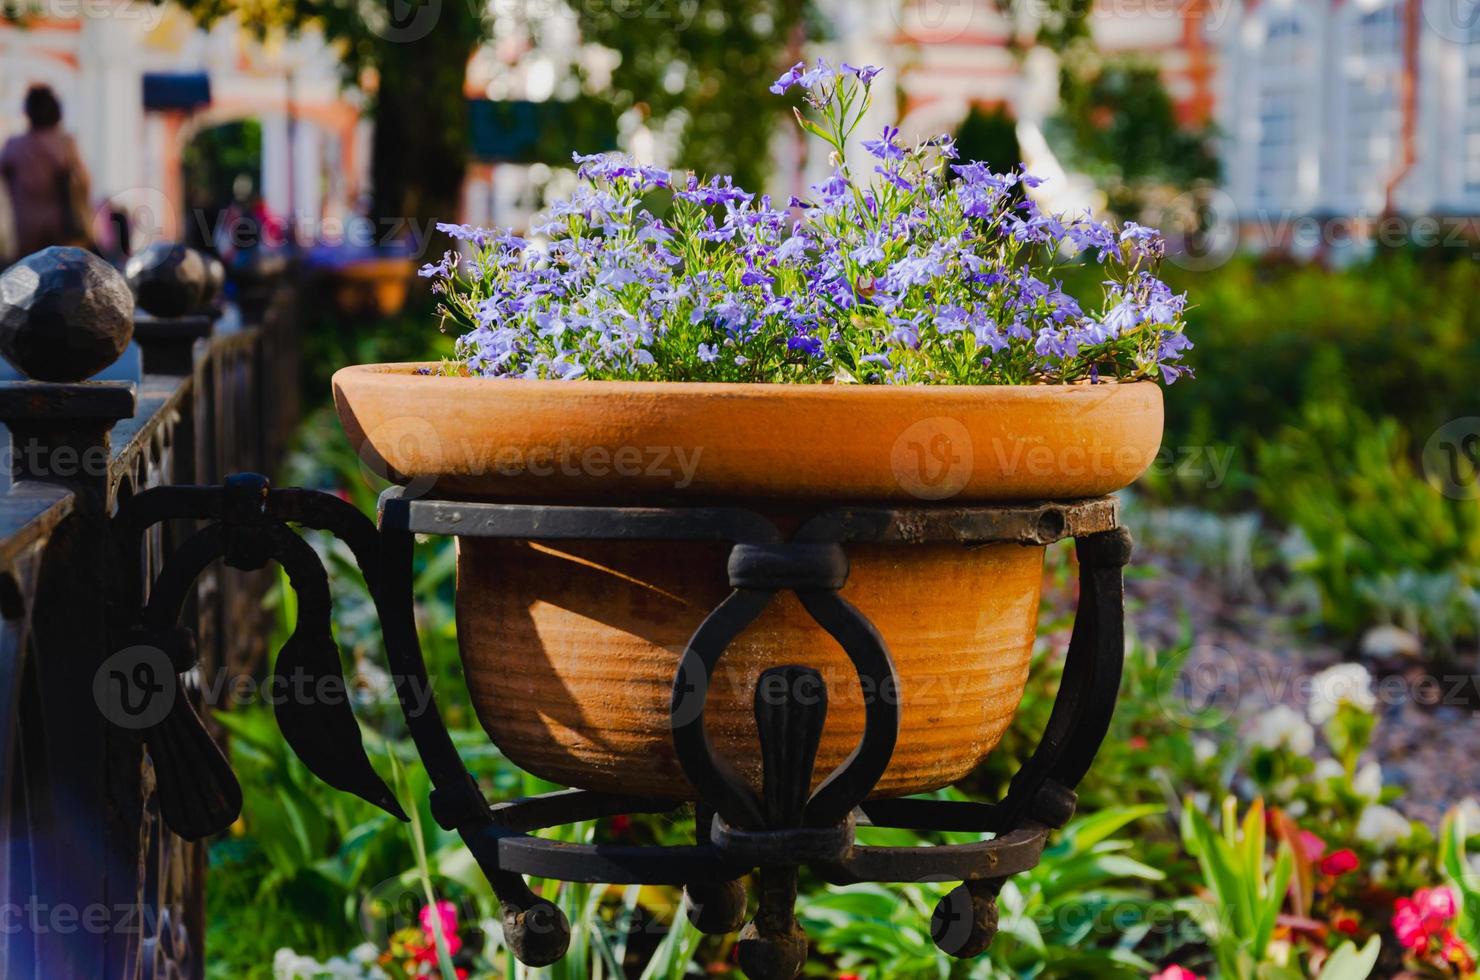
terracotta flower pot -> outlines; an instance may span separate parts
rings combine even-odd
[[[960,505],[1099,496],[1130,484],[1155,458],[1162,432],[1162,394],[1155,384],[1019,387],[901,387],[513,381],[417,374],[417,365],[369,365],[343,369],[334,378],[336,404],[345,430],[364,458],[394,480],[443,496],[592,503],[727,502],[763,511],[784,526],[842,504]],[[684,798],[692,793],[673,756],[669,731],[669,694],[679,653],[701,620],[728,592],[723,547],[704,543],[516,542],[466,537],[459,542],[458,627],[465,672],[481,721],[495,743],[522,768],[556,782],[578,787]],[[871,619],[888,644],[900,678],[901,730],[895,753],[875,795],[900,795],[938,788],[964,776],[994,749],[1022,697],[1036,625],[1044,548],[1005,544],[974,546],[850,546],[851,575],[841,594]],[[759,767],[752,709],[755,681],[765,668],[798,662],[821,670],[828,685],[829,708],[817,769],[819,779],[849,755],[863,730],[863,693],[845,653],[784,593],[731,646],[710,682],[707,721],[713,742],[758,785]]]
[[[387,317],[396,315],[404,308],[416,265],[410,258],[390,258],[362,259],[351,264],[335,269],[328,274],[329,286],[335,308],[348,317]]]

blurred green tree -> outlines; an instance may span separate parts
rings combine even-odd
[[[1010,112],[1003,106],[989,108],[973,105],[955,133],[956,146],[961,160],[985,162],[998,171],[1006,171],[1018,165],[1023,158],[1016,133],[1016,124]]]
[[[316,26],[339,51],[345,83],[366,89],[376,122],[372,144],[373,218],[382,219],[445,220],[458,213],[468,154],[467,114],[463,91],[466,64],[491,25],[481,5],[463,0],[392,0],[388,4],[356,0],[177,0],[204,27],[232,15],[259,38]]]
[[[802,42],[819,31],[818,13],[810,0],[728,0],[723,4],[703,4],[696,0],[662,0],[639,3],[634,0],[574,4],[585,39],[619,51],[623,58],[613,73],[613,95],[620,110],[635,108],[658,124],[675,124],[678,129],[678,165],[706,174],[729,173],[744,187],[760,187],[770,160],[770,141],[777,122],[789,111],[790,101],[773,97],[766,89],[784,65],[799,60]]]
[[[1212,149],[1212,131],[1210,127],[1189,128],[1180,123],[1156,65],[1127,58],[1104,60],[1085,49],[1088,42],[1078,42],[1065,54],[1061,86],[1062,111],[1051,123],[1049,136],[1066,149],[1066,163],[1090,175],[1107,194],[1112,210],[1129,217],[1139,217],[1150,193],[1159,187],[1183,188],[1219,179],[1220,164]]]

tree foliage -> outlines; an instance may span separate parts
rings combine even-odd
[[[376,124],[372,147],[373,217],[380,219],[446,220],[457,215],[467,160],[467,114],[462,91],[466,64],[490,26],[482,8],[465,0],[392,0],[388,4],[357,0],[175,0],[205,27],[234,13],[245,28],[262,38],[277,32],[295,33],[309,26],[318,28],[339,53],[345,83],[366,86]]]
[[[489,34],[498,6],[460,0],[176,0],[200,23],[208,25],[233,13],[258,36],[316,26],[339,51],[346,84],[365,86],[376,122],[372,153],[373,217],[450,220],[457,215],[468,158],[468,117],[463,90],[467,61]],[[572,4],[584,39],[615,50],[620,57],[609,92],[597,93],[620,111],[638,109],[656,126],[676,130],[681,164],[706,172],[727,171],[753,183],[762,176],[775,121],[785,105],[765,91],[787,51],[804,37],[811,5],[790,0],[737,0],[719,6],[693,0],[599,0]],[[576,149],[580,133],[569,133],[565,151]]]
[[[1104,60],[1075,48],[1066,56],[1061,87],[1062,109],[1051,130],[1070,146],[1065,162],[1093,177],[1109,196],[1111,207],[1120,214],[1138,215],[1151,187],[1183,188],[1219,179],[1220,167],[1212,146],[1212,132],[1207,128],[1189,128],[1180,122],[1156,64],[1121,58]]]
[[[706,174],[729,173],[745,187],[760,186],[769,157],[770,138],[790,104],[768,93],[768,85],[790,61],[798,60],[801,42],[815,30],[815,11],[810,2],[795,0],[732,0],[722,5],[695,0],[612,0],[575,5],[584,38],[619,51],[622,60],[613,73],[612,95],[619,109],[639,108],[657,125],[678,123],[678,165]]]

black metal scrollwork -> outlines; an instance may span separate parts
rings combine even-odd
[[[247,474],[219,488],[171,487],[147,490],[124,504],[113,524],[121,548],[136,550],[145,529],[162,520],[183,517],[213,520],[168,557],[136,622],[126,630],[124,642],[131,646],[153,646],[166,651],[177,674],[195,667],[194,644],[178,628],[179,616],[197,577],[216,559],[243,570],[254,570],[274,560],[284,568],[299,600],[297,623],[274,663],[275,714],[286,741],[311,772],[331,786],[360,797],[402,819],[408,819],[394,795],[370,765],[354,718],[330,621],[332,606],[327,575],[315,551],[288,526],[292,523],[330,531],[347,540],[376,538],[374,526],[350,505],[333,496],[270,490],[264,477]],[[191,840],[224,830],[240,814],[242,790],[190,704],[169,687],[173,701],[164,722],[143,732],[157,775],[162,815],[173,831]]]
[[[558,507],[408,499],[394,488],[382,497],[379,528],[332,494],[270,489],[261,477],[246,476],[216,488],[189,487],[149,490],[131,500],[115,520],[117,547],[138,550],[144,528],[169,518],[212,521],[169,559],[128,638],[164,648],[179,671],[192,664],[191,643],[175,627],[186,590],[203,568],[217,557],[241,568],[279,561],[300,596],[299,623],[276,663],[279,673],[343,684],[329,620],[329,584],[317,556],[290,525],[326,529],[348,543],[372,591],[408,729],[433,782],[432,807],[437,823],[460,834],[500,898],[506,943],[525,964],[545,965],[565,954],[571,930],[560,910],[528,889],[524,874],[569,881],[683,885],[690,918],[704,932],[727,933],[741,927],[747,906],[742,878],[757,870],[758,910],[741,932],[740,965],[753,980],[795,977],[805,963],[807,942],[795,918],[798,869],[804,865],[829,882],[953,880],[963,884],[940,901],[930,926],[937,945],[953,956],[979,955],[997,930],[996,896],[1006,878],[1036,865],[1050,830],[1072,817],[1077,786],[1105,735],[1117,696],[1123,653],[1121,567],[1129,560],[1130,540],[1109,500],[980,509],[847,509],[816,517],[788,541],[763,517],[741,509]],[[566,844],[532,836],[541,828],[620,814],[668,812],[673,801],[573,790],[490,806],[462,764],[429,690],[413,614],[412,563],[415,533],[531,539],[708,540],[731,544],[728,572],[733,591],[699,626],[676,665],[670,712],[675,753],[697,794],[694,844],[676,847]],[[898,679],[886,643],[864,614],[843,599],[849,542],[1010,541],[1037,546],[1072,535],[1079,544],[1081,594],[1061,687],[1043,739],[999,804],[913,799],[866,799],[889,765],[899,731]],[[821,675],[805,664],[771,669],[758,680],[755,713],[762,753],[762,788],[757,795],[712,745],[703,726],[708,680],[730,644],[782,590],[794,591],[809,614],[847,652],[865,692],[865,732],[850,756],[810,791],[829,696]],[[224,826],[240,807],[240,789],[186,701],[178,697],[165,721],[145,734],[160,771],[165,819],[184,836],[199,836]],[[400,806],[370,766],[346,699],[306,700],[277,711],[288,744],[319,778],[403,817]],[[972,844],[898,848],[857,845],[856,824],[983,834]]]

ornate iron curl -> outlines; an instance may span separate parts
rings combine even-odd
[[[409,499],[394,487],[381,498],[379,528],[336,496],[299,490],[271,490],[261,477],[246,476],[220,487],[152,489],[132,499],[114,521],[119,549],[136,554],[146,527],[172,517],[214,521],[172,556],[131,633],[175,652],[174,667],[187,669],[190,645],[174,626],[185,589],[210,559],[250,568],[277,559],[301,592],[299,628],[285,653],[289,669],[343,682],[328,623],[328,585],[312,551],[288,527],[294,524],[330,531],[347,543],[366,578],[380,618],[389,663],[408,728],[432,781],[431,810],[441,827],[459,832],[500,898],[506,943],[525,964],[545,965],[565,954],[570,926],[557,907],[529,890],[524,875],[568,881],[683,885],[690,918],[703,932],[728,933],[742,925],[746,904],[742,878],[758,870],[758,909],[741,934],[741,966],[753,980],[795,977],[805,963],[807,943],[793,914],[800,866],[839,885],[868,881],[960,881],[937,907],[930,926],[937,945],[952,956],[979,955],[996,933],[996,896],[1006,878],[1036,866],[1050,831],[1073,816],[1076,787],[1102,742],[1116,701],[1123,656],[1122,569],[1131,546],[1112,499],[996,508],[844,509],[809,520],[788,542],[764,517],[742,509],[561,507]],[[571,790],[490,806],[463,765],[432,696],[415,626],[412,562],[416,533],[540,540],[707,540],[731,544],[728,572],[733,591],[695,631],[676,668],[670,715],[676,756],[698,795],[695,844],[678,847],[575,845],[537,838],[533,830],[621,814],[671,812],[675,801]],[[898,679],[885,642],[862,613],[842,599],[849,543],[1000,542],[1040,545],[1075,536],[1080,558],[1080,599],[1061,686],[1044,736],[1000,803],[866,798],[889,764],[899,728]],[[703,725],[708,678],[730,644],[781,590],[790,590],[849,655],[865,693],[865,731],[853,753],[809,795],[828,694],[820,674],[803,664],[776,668],[758,678],[755,711],[762,749],[763,789],[757,796],[710,743]],[[369,767],[350,713],[311,703],[278,714],[288,743],[320,778],[401,815],[398,804]],[[235,817],[224,760],[198,801],[181,791],[164,815],[200,835]],[[969,844],[898,848],[858,845],[853,830],[858,824],[991,835]],[[172,723],[171,734],[149,733],[151,752],[167,760],[184,724]],[[198,779],[199,753],[176,753],[186,760],[160,782]]]

